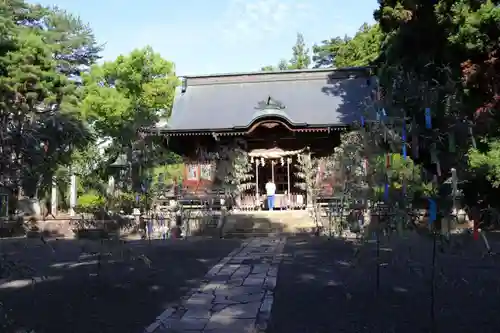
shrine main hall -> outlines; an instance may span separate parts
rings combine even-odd
[[[264,208],[262,199],[265,195],[265,183],[271,179],[277,187],[275,207],[283,209],[294,209],[306,207],[306,192],[297,185],[300,181],[297,176],[297,155],[307,152],[316,157],[328,156],[340,142],[340,134],[348,129],[354,121],[359,120],[373,96],[376,86],[369,67],[339,69],[309,69],[271,72],[239,73],[182,77],[182,85],[177,88],[171,115],[166,124],[147,129],[149,133],[163,136],[166,148],[184,157],[185,170],[182,182],[183,192],[192,194],[214,190],[229,180],[217,175],[222,163],[221,147],[231,150],[243,151],[251,169],[246,180],[249,184],[239,191],[239,206],[249,209]]]

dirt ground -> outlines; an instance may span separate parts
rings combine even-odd
[[[308,333],[347,332],[351,333],[372,332],[386,333],[397,332],[413,333],[420,332],[482,332],[498,332],[500,325],[500,255],[486,255],[482,244],[469,238],[457,243],[453,250],[447,247],[437,251],[435,275],[434,313],[435,321],[431,320],[432,239],[413,236],[408,239],[382,239],[380,249],[379,288],[377,288],[377,252],[375,243],[366,244],[360,247],[344,241],[305,237],[290,238],[285,250],[288,255],[280,269],[271,323],[267,333]],[[500,242],[496,236],[490,238],[494,250],[500,251]]]

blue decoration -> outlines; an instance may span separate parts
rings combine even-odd
[[[430,108],[426,108],[425,111],[425,124],[427,129],[431,129],[432,127],[431,111]]]
[[[379,121],[381,120],[380,112],[377,111],[376,114],[376,120]]]
[[[387,117],[387,114],[384,108],[382,108],[381,113],[382,113],[382,117],[385,118]]]
[[[432,199],[428,199],[429,203],[429,224],[431,224],[437,220],[437,206],[436,202]]]
[[[406,144],[407,143],[403,142],[402,151],[403,159],[406,160],[407,158],[407,149]]]
[[[384,199],[387,200],[389,199],[389,184],[387,183],[385,183],[384,194]]]
[[[365,125],[365,121],[363,116],[360,117],[361,127],[364,127]]]
[[[152,220],[149,220],[147,224],[147,232],[149,236],[151,236],[153,232],[153,224]]]
[[[136,201],[138,204],[140,200],[140,196],[138,195],[136,195]]]

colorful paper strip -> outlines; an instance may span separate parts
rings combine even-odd
[[[431,129],[432,127],[431,111],[430,108],[426,108],[425,111],[425,124],[427,129]]]
[[[454,153],[456,150],[456,146],[455,137],[453,132],[449,132],[451,133],[448,133],[448,138],[449,152]]]
[[[431,224],[437,220],[437,206],[436,202],[432,199],[428,199],[429,203],[429,224]]]

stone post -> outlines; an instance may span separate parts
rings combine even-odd
[[[70,215],[71,217],[75,216],[74,206],[75,207],[77,203],[77,189],[76,176],[73,172],[70,177]]]
[[[57,215],[58,207],[57,185],[57,181],[56,176],[53,176],[52,179],[51,198],[51,213],[54,217]]]

